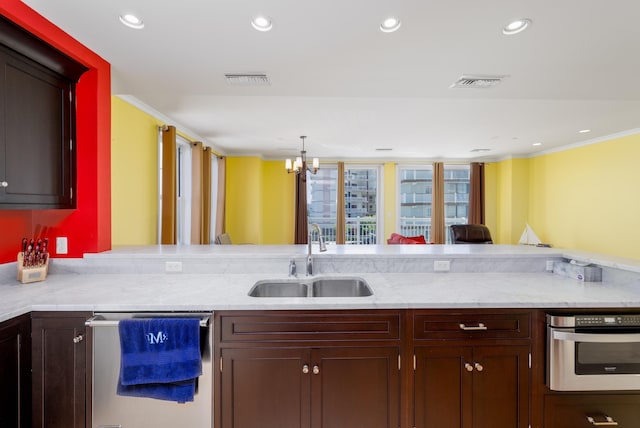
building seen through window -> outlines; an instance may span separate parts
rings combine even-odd
[[[400,166],[398,170],[399,194],[399,234],[406,236],[414,236],[423,235],[427,242],[431,242],[431,223],[433,212],[433,191],[434,185],[433,168],[430,164],[417,167]],[[453,224],[465,224],[468,220],[469,201],[470,171],[469,165],[454,165],[444,164],[444,213],[447,243],[449,239],[448,227]]]
[[[307,202],[309,223],[317,223],[321,228],[325,241],[335,243],[337,238],[337,221],[344,221],[345,239],[345,244],[375,244],[379,241],[378,214],[378,206],[379,202],[378,193],[380,175],[378,167],[345,167],[344,176],[344,188],[340,190],[344,192],[345,202],[344,219],[338,219],[337,200],[339,182],[337,167],[323,166],[315,175],[307,174]]]

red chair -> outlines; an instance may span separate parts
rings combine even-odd
[[[392,233],[389,239],[387,239],[387,243],[392,245],[395,244],[427,244],[425,239],[423,235],[408,237],[396,233]]]

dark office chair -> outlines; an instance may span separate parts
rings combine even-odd
[[[490,232],[487,226],[480,224],[462,224],[458,225],[450,225],[451,237],[451,242],[454,244],[493,244]]]

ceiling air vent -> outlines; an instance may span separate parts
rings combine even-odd
[[[457,81],[450,85],[450,88],[487,88],[495,86],[502,82],[502,81],[506,76],[499,76],[477,75],[462,75]]]
[[[225,73],[225,78],[226,82],[230,85],[243,86],[270,86],[270,82],[268,76],[264,73]]]

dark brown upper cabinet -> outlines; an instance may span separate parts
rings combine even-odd
[[[76,83],[87,68],[0,15],[0,64],[2,73],[0,77],[0,209],[33,209],[76,208]]]

